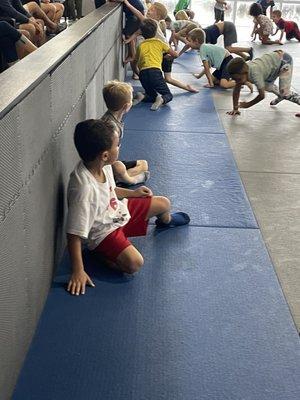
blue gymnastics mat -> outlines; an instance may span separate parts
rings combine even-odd
[[[120,159],[128,160],[135,159],[144,159],[148,161],[151,174],[151,178],[147,184],[156,195],[165,195],[171,199],[173,208],[177,210],[186,211],[191,216],[191,225],[204,226],[231,227],[240,227],[257,228],[257,224],[239,176],[226,136],[217,134],[201,135],[195,133],[161,132],[141,132],[126,130],[124,140],[121,149]]]
[[[199,55],[197,51],[188,51],[180,56],[180,57],[174,60],[172,68],[172,73],[198,73],[203,68],[202,66],[202,62]]]
[[[175,94],[173,100],[165,106],[154,112],[150,110],[151,103],[141,103],[133,107],[125,117],[125,124],[127,129],[150,131],[155,130],[193,132],[218,133],[224,133],[223,127],[215,110],[214,104],[210,89],[206,89],[194,94],[182,91]]]
[[[96,285],[94,289],[89,288],[84,296],[76,297],[67,294],[64,288],[69,276],[69,263],[65,261],[55,280],[13,396],[13,400],[223,400],[300,400],[300,349],[298,336],[266,250],[258,230],[184,227],[154,234],[152,230],[148,238],[134,240],[136,246],[142,248],[146,263],[137,276],[129,278],[98,265],[90,254],[85,257],[86,266]]]

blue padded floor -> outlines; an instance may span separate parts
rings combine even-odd
[[[65,258],[57,274],[15,390],[13,400],[279,400],[300,400],[300,353],[299,338],[242,185],[222,126],[217,115],[210,90],[201,88],[200,94],[191,94],[175,89],[173,102],[156,112],[150,111],[150,104],[141,104],[131,110],[126,118],[126,131],[121,150],[121,158],[146,158],[149,162],[152,177],[148,184],[156,194],[169,194],[175,208],[189,212],[192,225],[158,233],[151,224],[147,238],[133,239],[134,243],[144,256],[145,265],[135,277],[127,278],[122,274],[108,269],[90,254],[85,252],[85,268],[96,284],[96,289],[89,288],[84,296],[76,297],[67,294],[65,288],[70,272],[69,260]],[[182,80],[191,78],[187,73],[198,71],[200,64],[196,52],[185,55],[174,63],[174,76]]]
[[[171,199],[173,208],[177,210],[185,210],[191,217],[191,224],[201,226],[236,227],[258,228],[256,222],[236,168],[226,136],[217,134],[202,135],[197,133],[163,132],[141,132],[126,130],[124,143],[121,148],[120,159],[147,159],[152,177],[147,184],[156,195],[166,195]]]
[[[93,259],[86,261],[97,288],[87,290],[86,296],[76,297],[68,296],[63,287],[68,278],[69,265],[65,262],[54,283],[13,398],[15,400],[193,400],[298,400],[300,396],[300,354],[299,339],[261,237],[258,230],[182,227],[133,241],[145,256],[145,265],[137,276],[131,279],[97,265]]]
[[[131,111],[126,115],[125,120],[126,128],[128,129],[148,131],[157,130],[172,131],[216,133],[225,133],[215,109],[212,96],[209,89],[193,94],[182,91],[174,95],[174,100],[155,112],[150,111],[151,103],[141,103],[131,109]]]

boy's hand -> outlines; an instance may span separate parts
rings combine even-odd
[[[142,186],[138,188],[139,189],[134,190],[134,196],[137,197],[148,197],[153,195],[152,191],[148,188],[146,186]]]
[[[94,283],[92,281],[88,275],[85,271],[77,271],[79,272],[75,272],[72,274],[68,284],[67,291],[68,291],[73,295],[85,294],[85,288],[86,284],[91,285],[89,286],[95,287]]]
[[[226,114],[234,116],[235,115],[240,115],[241,114],[239,110],[234,110],[226,112]]]

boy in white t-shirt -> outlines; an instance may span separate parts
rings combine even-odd
[[[81,159],[70,177],[68,189],[68,202],[67,237],[72,266],[72,274],[68,284],[68,291],[72,294],[84,294],[86,284],[94,286],[93,282],[84,270],[81,248],[82,239],[87,240],[88,248],[93,251],[101,254],[112,263],[111,266],[129,274],[137,272],[143,264],[143,257],[127,238],[131,236],[142,236],[146,234],[149,217],[157,216],[155,223],[158,228],[168,228],[188,224],[190,220],[187,214],[178,212],[170,214],[170,202],[168,198],[160,196],[153,196],[149,188],[142,186],[135,190],[124,189],[116,187],[111,166],[118,158],[120,142],[118,127],[112,121],[92,120],[86,120],[76,125],[74,137],[75,146]]]

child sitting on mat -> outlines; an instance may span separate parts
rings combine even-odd
[[[193,75],[199,79],[205,74],[209,83],[204,86],[210,88],[211,88],[217,85],[225,89],[233,88],[235,85],[235,81],[230,79],[231,78],[227,71],[227,65],[233,58],[229,52],[222,47],[215,45],[205,43],[205,34],[203,30],[198,27],[190,32],[188,37],[189,43],[188,43],[191,48],[199,50],[199,55],[203,63],[204,70],[198,74]],[[247,81],[246,85],[252,90],[252,86]],[[215,67],[215,71],[211,74],[211,67]]]
[[[236,86],[233,91],[233,110],[227,113],[230,115],[239,115],[240,113],[239,108],[249,108],[264,99],[266,90],[267,91],[274,93],[277,97],[269,104],[273,106],[276,105],[283,100],[287,100],[300,105],[300,95],[291,91],[292,69],[293,60],[289,54],[280,50],[266,54],[261,57],[246,63],[243,59],[238,57],[230,61],[228,65],[228,73],[236,82]],[[253,100],[246,102],[239,102],[241,86],[247,82],[248,80],[258,88],[258,94]],[[274,83],[277,78],[279,78],[279,89]]]
[[[116,187],[112,171],[112,164],[117,161],[120,143],[119,129],[113,122],[90,119],[79,123],[76,127],[74,137],[75,146],[81,159],[70,176],[68,191],[68,201],[67,238],[72,267],[72,274],[69,281],[67,290],[74,295],[84,294],[86,284],[94,286],[93,282],[85,271],[82,256],[82,240],[87,240],[88,248],[95,253],[99,253],[108,260],[110,267],[114,268],[129,274],[137,272],[143,265],[143,258],[139,251],[129,242],[128,237],[146,235],[149,218],[156,216],[156,228],[168,228],[188,224],[190,220],[187,214],[180,212],[170,213],[170,202],[168,198],[160,196],[153,196],[151,190],[144,186],[134,190],[125,189]]]
[[[282,14],[280,10],[274,10],[272,14],[272,19],[276,25],[276,30],[274,34],[275,36],[280,29],[281,33],[279,40],[281,42],[283,38],[284,32],[286,35],[286,40],[290,40],[294,38],[300,41],[300,32],[297,23],[293,21],[289,21],[285,20],[282,18]]]
[[[119,130],[119,136],[122,140],[124,127],[123,118],[124,114],[128,112],[132,105],[132,93],[133,91],[131,85],[127,83],[115,80],[107,83],[103,89],[103,97],[108,111],[100,118],[104,121],[111,121],[115,123]],[[145,182],[149,179],[150,175],[148,171],[148,164],[146,160],[122,161],[117,160],[112,166],[115,180],[118,183],[124,183],[128,185],[133,185]]]

